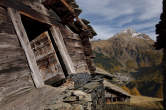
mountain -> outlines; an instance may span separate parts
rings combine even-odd
[[[112,74],[116,74],[118,73],[126,76],[126,75],[133,80],[129,80],[129,82],[124,84],[131,89],[136,90],[135,88],[137,88],[140,93],[140,94],[148,96],[154,96],[152,97],[163,96],[159,94],[160,89],[162,86],[161,62],[162,60],[162,52],[160,51],[155,50],[153,46],[154,42],[148,35],[136,32],[134,29],[129,28],[129,29],[124,30],[110,38],[106,40],[102,40],[92,41],[92,45],[94,53],[96,57],[94,61],[97,67],[101,68],[107,71]]]

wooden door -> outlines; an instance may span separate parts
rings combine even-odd
[[[43,33],[30,42],[31,44],[31,46],[35,55],[35,56],[37,63],[37,64],[42,75],[43,80],[46,81],[54,79],[53,80],[54,84],[55,82],[65,78],[62,68],[60,64],[54,48],[51,39],[50,41],[50,37],[48,33],[49,32],[45,32]]]

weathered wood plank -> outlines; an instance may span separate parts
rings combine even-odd
[[[28,6],[29,6],[34,10],[38,12],[43,14],[44,15],[50,15],[48,13],[48,9],[45,8],[43,4],[42,5],[40,0],[36,1],[37,0],[33,1],[28,0],[22,1],[24,0],[19,0],[20,2]]]
[[[20,47],[20,44],[17,42],[19,42],[16,35],[12,35],[7,33],[0,33],[0,40],[1,38],[0,43],[0,48],[13,48]],[[10,42],[10,43],[9,44],[9,42]]]
[[[89,72],[89,70],[87,64],[85,60],[73,60],[75,69],[76,69],[77,73],[85,72]]]
[[[56,18],[52,18],[48,16],[44,15],[41,13],[36,11],[30,7],[22,3],[17,0],[0,0],[0,6],[2,6],[7,8],[9,7],[17,10],[21,12],[20,13],[27,16],[31,18],[39,21],[45,23],[52,25],[53,23],[54,25],[58,24],[59,20],[58,22]]]
[[[78,53],[83,54],[84,52],[82,48],[75,48],[69,47],[67,48],[69,53],[71,54],[74,53],[72,54]]]
[[[85,60],[85,56],[83,55],[84,56],[81,55],[77,57],[76,55],[71,57],[73,61]],[[82,57],[81,58],[81,56],[82,56]]]
[[[30,73],[31,72],[28,66],[25,55],[23,50],[20,46],[19,42],[16,35],[12,35],[5,33],[0,33],[0,55],[0,105],[7,104],[15,100],[20,96],[30,91],[34,86]],[[9,46],[4,46],[5,44]]]
[[[14,68],[11,68],[11,71],[7,72],[1,72],[0,77],[1,81],[0,79],[0,84],[1,86],[0,87],[9,88],[11,87],[9,86],[8,85],[13,82],[14,83],[16,81],[24,81],[21,83],[26,82],[33,85],[33,84],[32,80],[30,80],[31,78],[30,74],[29,76],[30,72],[28,68],[27,67],[29,66],[25,66],[21,67],[17,67],[16,69],[16,66],[14,71]],[[30,79],[26,79],[22,77],[27,77]],[[35,86],[31,86],[33,87]]]
[[[0,33],[0,73],[0,105],[7,104],[15,100],[20,96],[30,91],[34,86],[33,82],[31,78],[30,72],[31,72],[28,66],[24,52],[19,43],[18,39],[16,35],[12,35],[7,33]]]
[[[59,25],[59,28],[62,34],[63,38],[68,38],[66,39],[70,38],[69,39],[77,40],[81,40],[78,34],[73,33],[67,26]]]
[[[53,26],[51,29],[50,29],[54,39],[55,43],[56,43],[59,50],[65,63],[67,70],[69,74],[74,73],[76,73],[74,67],[73,63],[69,55],[66,47],[64,43],[63,38],[60,32],[59,28],[57,28]]]
[[[63,34],[64,37],[62,37],[66,40],[70,39],[78,41],[81,41],[81,39],[76,37],[72,37],[71,35],[65,35]]]
[[[7,33],[14,34],[14,28],[13,28],[11,20],[10,20],[8,15],[7,10],[1,7],[0,8],[0,33]]]
[[[24,68],[29,66],[27,64],[26,66],[26,61],[21,59],[14,59],[16,60],[5,62],[7,63],[1,63],[0,66],[1,64],[0,69],[0,75],[2,73],[6,73],[14,71],[12,72],[16,71],[19,71],[23,69],[26,69]]]
[[[31,41],[31,46],[35,55],[37,63],[42,74],[43,80],[46,81],[47,81],[53,78],[57,80],[54,80],[54,83],[57,83],[55,82],[61,80],[65,78],[65,76],[62,70],[62,68],[57,57],[55,50],[49,36],[48,32],[45,32],[43,33],[35,38],[35,39]]]
[[[0,83],[1,85],[0,90],[1,88],[0,94],[4,94],[2,95],[0,95],[0,105],[3,104],[7,104],[15,100],[20,96],[30,91],[33,87],[33,82],[30,82],[31,77],[26,76],[22,76],[16,77],[15,81],[13,78],[13,77],[17,76],[18,76],[18,72],[15,74],[12,73],[12,75],[9,76],[13,76],[11,78],[7,75],[3,77],[0,75],[1,78],[4,78],[2,79],[0,79],[1,80]],[[25,71],[23,71],[27,73],[29,72]]]
[[[6,54],[3,54],[7,56],[2,57],[0,56],[1,57],[0,60],[0,65],[3,64],[16,61],[22,60],[26,60],[26,57],[25,59],[24,54],[21,54],[22,55],[22,56],[16,54],[12,56],[11,55],[9,56]],[[28,63],[26,61],[23,62]],[[20,56],[20,57],[19,57],[17,56]],[[10,52],[10,54],[11,54],[11,53]],[[29,69],[29,68],[28,67],[28,69]]]
[[[19,59],[23,59],[26,60],[26,58],[24,52],[22,48],[0,48],[0,63],[4,63],[12,60],[13,59],[17,58],[18,56]],[[9,41],[8,43],[10,43]]]
[[[84,48],[81,42],[79,41],[74,40],[70,39],[69,39],[65,41],[66,43],[67,48],[69,45],[69,47],[78,48],[76,47]]]
[[[86,61],[86,59],[84,51],[84,45],[83,47],[82,42],[79,36],[80,35],[74,34],[72,34],[74,33],[70,31],[63,26],[60,26],[60,29],[62,33],[65,43],[66,46],[69,54],[71,58],[74,65],[75,69],[77,73],[82,72],[89,72],[88,67]]]
[[[67,41],[80,42],[81,42],[81,39],[78,38],[78,39],[71,36],[66,36],[62,34],[64,39]]]
[[[3,7],[0,7],[0,10],[1,14],[5,14],[5,10],[6,11]]]
[[[44,110],[45,106],[47,106],[52,101],[56,99],[59,99],[60,93],[61,95],[62,91],[64,91],[65,88],[60,88],[58,89],[54,87],[46,86],[40,89],[36,89],[30,90],[32,91],[25,95],[22,95],[18,96],[17,100],[12,102],[9,104],[4,104],[0,105],[0,110]]]
[[[9,8],[8,7],[8,11],[11,18],[17,34],[23,48],[25,52],[28,62],[32,72],[32,76],[35,84],[36,86],[36,87],[40,88],[40,87],[44,86],[44,82],[43,81],[39,70],[36,62],[35,57],[30,45],[27,34],[26,34],[25,30],[21,21],[21,18],[19,14],[16,10]]]

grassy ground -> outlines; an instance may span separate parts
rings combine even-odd
[[[130,103],[119,102],[113,103],[109,105],[106,105],[104,109],[102,110],[163,110],[162,102],[163,100],[158,98],[154,98],[142,96],[132,96],[130,102]]]
[[[142,96],[132,96],[131,99],[130,104],[136,106],[145,107],[143,108],[157,109],[163,109],[162,103],[163,99],[158,98],[154,98]]]

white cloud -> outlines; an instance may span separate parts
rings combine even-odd
[[[125,0],[119,0],[119,2],[118,2],[115,0],[88,0],[90,1],[82,0],[76,0],[80,5],[81,8],[84,9],[84,13],[85,15],[88,14],[100,14],[100,16],[106,17],[103,19],[110,19],[110,20],[117,17],[121,15],[130,14],[131,14],[135,11],[131,8],[128,8],[132,6],[131,5],[130,3],[122,2]]]
[[[140,15],[140,19],[151,18],[157,16],[161,11],[162,4],[162,0],[129,0],[87,0],[76,0],[80,5],[80,7],[84,9],[84,14],[100,14],[102,16],[107,18],[108,19],[112,19],[117,17],[121,15],[131,14],[135,13],[139,13]]]
[[[148,22],[144,23],[138,24],[133,24],[129,26],[137,30],[139,30],[147,28],[151,28],[149,27],[153,28],[154,27],[156,23],[154,22]]]
[[[104,25],[95,25],[93,26],[96,31],[98,34],[98,35],[93,38],[95,39],[107,39],[111,37],[115,34],[114,31],[114,29],[108,26]]]
[[[128,23],[131,23],[134,19],[131,17],[127,18],[125,18],[117,23],[117,26],[122,26]]]
[[[145,2],[144,9],[140,17],[141,20],[150,19],[157,16],[161,13],[162,9],[162,1],[164,0],[156,0],[158,1],[154,0],[144,0]]]
[[[94,27],[96,30],[96,31],[98,34],[97,38],[101,38],[105,39],[111,36],[117,32],[128,27],[122,26],[124,25],[130,23],[129,27],[133,27],[134,29],[139,30],[147,28],[151,28],[150,27],[154,29],[155,25],[156,23],[157,25],[158,20],[155,21],[151,19],[153,19],[157,17],[159,18],[162,8],[162,0],[76,0],[80,6],[83,10],[83,12],[82,16],[88,18],[88,17],[92,18],[91,22],[93,23],[91,24],[95,24]],[[98,20],[94,20],[94,23],[93,21],[94,18],[93,18],[93,15],[101,17],[99,18],[95,18]],[[146,34],[155,35],[155,33],[148,33],[148,29]],[[142,24],[138,24],[134,22],[139,22]],[[120,20],[116,20],[117,18],[121,18]],[[112,22],[115,25],[113,26],[112,27]],[[146,20],[146,22],[142,23],[142,22]],[[146,32],[146,31],[147,30],[143,31]],[[103,23],[104,21],[104,25]]]
[[[126,28],[123,27],[115,28],[114,28],[110,26],[106,25],[93,25],[94,28],[98,34],[95,38],[96,39],[107,39],[111,37],[117,33],[118,33]],[[154,22],[149,22],[145,23],[136,25],[130,25],[130,28],[132,28],[136,30],[142,30],[142,32],[146,34],[150,35],[153,40],[155,39],[155,33],[151,32],[148,31],[150,30],[143,30],[144,29],[153,27],[155,24]],[[125,27],[127,28],[129,27]]]

